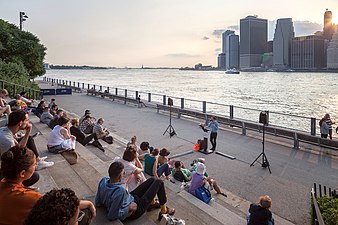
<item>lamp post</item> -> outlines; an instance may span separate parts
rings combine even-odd
[[[25,22],[28,17],[25,13],[26,12],[21,12],[19,13],[20,19],[20,28],[21,32],[22,30],[24,20]]]

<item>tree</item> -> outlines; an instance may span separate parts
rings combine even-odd
[[[43,66],[43,62],[45,55],[46,48],[40,42],[40,41],[36,36],[29,32],[24,31],[20,31],[16,26],[5,21],[0,19],[0,58],[2,61],[0,68],[0,70],[4,70],[8,72],[12,72],[15,70],[10,70],[2,67],[6,65],[14,68],[11,62],[18,65],[17,71],[22,71],[19,74],[6,74],[10,77],[14,78],[18,76],[24,76],[26,73],[26,80],[33,79],[44,74],[45,70]],[[3,76],[5,72],[0,72],[1,76]],[[25,72],[20,70],[25,70]]]

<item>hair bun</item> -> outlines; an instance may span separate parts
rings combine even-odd
[[[3,154],[1,158],[3,160],[13,160],[14,159],[14,155],[12,151],[7,151],[4,153]]]

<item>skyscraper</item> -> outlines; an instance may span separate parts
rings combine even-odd
[[[323,33],[323,37],[328,40],[331,40],[332,36],[334,32],[334,26],[332,22],[332,12],[327,9],[326,10],[324,14],[324,24]]]
[[[330,69],[338,69],[338,29],[333,35],[327,50],[327,68]]]
[[[261,59],[262,55],[266,52],[267,44],[267,19],[261,19],[256,16],[248,16],[245,18],[240,20],[240,68],[261,67]]]
[[[273,44],[273,63],[274,67],[288,67],[290,66],[291,56],[291,44],[292,40],[294,37],[294,30],[293,23],[291,18],[281,18],[283,19],[278,19],[277,22],[274,35]]]
[[[226,69],[237,68],[239,68],[239,36],[234,34],[229,34],[226,38],[226,49],[225,53],[226,61]]]
[[[222,53],[218,55],[218,68],[223,69],[223,70],[227,69],[226,64],[226,52],[229,47],[228,46],[228,41],[227,36],[231,34],[234,34],[234,31],[228,30],[226,30],[226,31],[222,33]]]

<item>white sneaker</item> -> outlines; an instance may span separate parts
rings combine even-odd
[[[41,170],[45,168],[50,167],[54,165],[54,162],[50,162],[44,161],[39,160],[37,163],[36,167],[36,171]]]
[[[37,192],[41,191],[40,190],[40,188],[35,186],[31,186],[27,187],[27,188]]]

